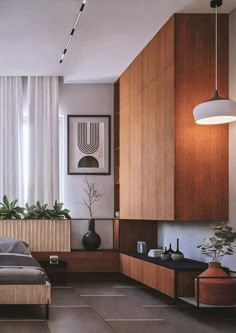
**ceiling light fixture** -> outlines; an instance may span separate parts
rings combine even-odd
[[[78,23],[81,15],[86,3],[86,0],[83,0],[83,1],[78,14],[77,16],[74,24],[69,37],[65,48],[60,59],[60,62],[58,63],[62,63],[69,46],[73,35],[77,26]]]
[[[222,0],[212,0],[210,3],[211,7],[215,9],[215,93],[213,98],[196,106],[193,111],[194,118],[196,123],[204,125],[213,125],[227,123],[234,121],[236,121],[236,102],[232,101],[233,100],[223,98],[219,96],[218,89],[218,9],[222,4]]]

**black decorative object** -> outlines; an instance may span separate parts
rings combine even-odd
[[[165,247],[165,251],[161,253],[161,259],[162,261],[166,261],[171,260],[171,256],[168,251],[167,248],[168,247]]]
[[[101,240],[100,236],[96,233],[95,228],[95,219],[90,219],[89,222],[89,229],[87,233],[83,236],[83,244],[86,249],[90,251],[94,251],[98,249],[101,244]]]
[[[179,239],[177,239],[177,249],[171,256],[172,260],[177,262],[185,260],[184,259],[184,255],[179,249]]]
[[[169,249],[167,250],[170,255],[171,255],[176,252],[172,249],[171,243],[169,243]]]

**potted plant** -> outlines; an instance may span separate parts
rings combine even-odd
[[[206,241],[204,238],[203,244],[197,247],[201,249],[202,253],[213,260],[209,263],[208,269],[202,273],[199,277],[199,286],[197,284],[197,279],[195,282],[195,298],[197,294],[197,288],[199,287],[199,303],[214,305],[231,305],[235,304],[236,285],[234,280],[228,277],[228,274],[221,267],[221,261],[224,256],[229,255],[233,255],[235,252],[235,247],[234,242],[236,238],[236,232],[233,231],[232,227],[228,226],[224,223],[221,224],[210,229],[214,230],[214,234]]]
[[[84,189],[84,191],[86,195],[81,204],[85,205],[88,209],[90,218],[89,223],[89,229],[87,233],[83,236],[83,244],[86,249],[92,251],[97,250],[101,244],[101,240],[100,236],[96,233],[95,228],[95,220],[93,216],[93,207],[95,203],[99,201],[103,194],[98,191],[96,183],[91,182],[90,183],[86,177],[84,179],[86,186]]]
[[[42,204],[38,201],[30,206],[27,202],[25,207],[19,207],[16,200],[10,201],[5,194],[2,201],[0,204],[0,237],[12,237],[19,238],[31,245],[30,246],[32,251],[42,251],[46,252],[57,251],[66,252],[70,251],[70,219],[69,210],[63,208],[63,204],[56,201],[55,202],[52,209],[48,208],[48,204]]]
[[[18,200],[13,200],[11,203],[5,194],[3,197],[3,201],[4,202],[0,203],[0,219],[22,219],[23,217],[24,212],[24,208],[18,206],[17,204]]]

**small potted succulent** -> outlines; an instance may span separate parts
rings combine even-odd
[[[228,278],[228,274],[221,267],[221,261],[223,257],[227,255],[232,256],[235,252],[235,247],[236,232],[234,232],[232,228],[224,223],[221,224],[210,229],[214,231],[214,233],[207,241],[204,238],[203,244],[198,246],[201,250],[202,254],[212,259],[209,263],[208,269],[200,275],[199,284],[199,302],[201,303],[213,305],[230,305],[235,304],[236,285],[234,279]],[[197,295],[197,284],[195,280],[195,295]],[[207,277],[211,277],[208,280]]]

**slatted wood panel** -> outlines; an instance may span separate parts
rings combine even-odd
[[[0,285],[0,304],[50,304],[51,302],[51,286],[48,282],[44,285]]]
[[[176,52],[175,75],[175,188],[175,220],[228,220],[228,125],[208,126],[203,126],[195,124],[192,112],[193,108],[198,104],[211,98],[214,91],[214,16],[205,14],[179,14],[175,16],[176,24]],[[218,51],[219,55],[218,63],[219,69],[218,79],[219,83],[219,92],[222,97],[228,97],[228,15],[219,15],[219,27],[218,31],[219,45]]]
[[[30,245],[30,251],[70,251],[70,224],[71,224],[69,220],[0,220],[0,237],[13,237],[26,242]]]
[[[53,252],[32,252],[33,257],[38,261],[42,261],[49,260],[49,255],[58,255],[60,260],[64,260],[68,262],[68,272],[120,272],[119,259],[119,252],[113,251],[104,251],[82,251],[60,252],[55,251]]]

